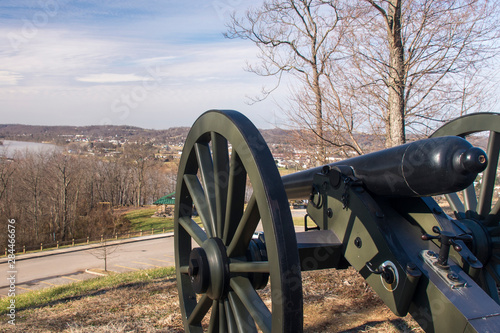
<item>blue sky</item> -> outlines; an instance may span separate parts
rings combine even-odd
[[[0,5],[0,95],[1,123],[14,123],[48,125],[124,124],[157,129],[179,126],[190,126],[203,111],[213,108],[237,109],[245,114],[260,128],[273,127],[274,115],[280,110],[272,100],[249,106],[247,96],[256,96],[263,86],[274,82],[244,71],[245,63],[256,61],[257,48],[249,42],[238,40],[227,40],[222,37],[230,12],[243,13],[247,8],[261,2],[246,0],[187,1],[153,0],[144,1],[130,0],[1,0]]]

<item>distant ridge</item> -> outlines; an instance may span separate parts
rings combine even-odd
[[[63,145],[67,137],[83,136],[91,140],[95,140],[105,138],[126,139],[129,141],[145,142],[156,141],[171,141],[166,139],[178,138],[184,140],[189,130],[189,127],[175,127],[164,130],[143,129],[139,127],[124,125],[103,125],[81,126],[55,126],[33,125],[11,124],[0,124],[0,139],[20,140],[24,141],[43,142],[50,142]]]
[[[190,127],[174,127],[160,130],[152,129],[145,129],[140,127],[125,125],[103,125],[81,126],[56,126],[34,125],[12,124],[0,124],[0,141],[4,139],[11,140],[38,142],[48,142],[61,145],[65,144],[68,137],[82,136],[90,140],[112,139],[116,140],[125,139],[129,142],[146,143],[154,143],[158,144],[167,143],[183,144],[189,131]],[[297,136],[302,135],[311,135],[308,133],[297,134],[297,130],[276,129],[266,129],[260,130],[264,138],[268,144],[289,145],[296,146]],[[356,137],[361,146],[368,152],[383,149],[383,137],[379,135],[358,133]],[[486,138],[480,137],[476,137],[471,140],[472,144],[484,148],[487,142]],[[408,141],[413,141],[417,137],[410,136]]]
[[[57,144],[64,144],[67,137],[74,137],[78,135],[82,135],[91,140],[104,139],[102,138],[125,139],[139,143],[152,142],[170,142],[175,141],[184,142],[189,131],[190,127],[174,127],[162,130],[150,129],[146,129],[138,127],[125,125],[103,125],[81,126],[56,126],[34,125],[12,124],[0,124],[0,140],[4,139],[39,142],[49,142]],[[276,128],[259,130],[268,144],[295,144],[298,135],[296,130],[289,130]],[[373,135],[360,134],[359,136],[362,141],[370,145],[375,141]]]

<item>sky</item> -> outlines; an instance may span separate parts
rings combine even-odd
[[[150,0],[146,1],[128,0],[1,0],[0,5],[0,124],[61,125],[131,125],[145,128],[164,129],[177,126],[190,126],[200,114],[209,109],[235,109],[243,113],[260,128],[274,127],[275,117],[280,111],[276,101],[280,98],[279,91],[274,98],[251,105],[248,96],[257,96],[264,86],[272,86],[274,81],[243,70],[247,62],[255,64],[258,48],[249,41],[225,39],[222,34],[232,12],[243,14],[248,7],[257,5],[262,1],[250,0]]]

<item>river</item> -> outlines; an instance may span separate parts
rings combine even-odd
[[[41,152],[48,152],[60,149],[60,147],[52,144],[31,142],[17,141],[7,140],[3,140],[3,145],[0,145],[0,156],[5,156],[9,158],[13,158],[16,153],[20,153],[22,154],[26,152],[30,152],[34,153]]]

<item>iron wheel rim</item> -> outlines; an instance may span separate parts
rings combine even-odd
[[[478,194],[473,184],[463,191],[463,200],[455,193],[446,194],[446,199],[455,213],[455,217],[459,220],[473,221],[476,225],[472,225],[474,235],[481,235],[482,246],[476,246],[476,253],[483,263],[483,268],[479,277],[479,285],[500,305],[499,288],[500,280],[500,198],[492,208],[493,194],[495,190],[495,183],[498,177],[497,172],[500,148],[500,113],[475,113],[461,117],[449,122],[433,133],[430,137],[453,135],[465,138],[469,135],[481,132],[489,132],[487,151],[488,165],[483,174],[483,178]]]
[[[301,329],[303,320],[301,279],[296,237],[285,191],[273,158],[263,138],[253,124],[239,112],[227,110],[223,111],[212,110],[205,113],[194,123],[186,140],[179,166],[177,185],[174,227],[175,257],[180,305],[186,332],[203,332],[201,322],[211,308],[209,332],[233,332],[250,331],[277,332]],[[201,248],[213,238],[221,240],[228,259],[229,275],[215,275],[217,279],[229,277],[227,290],[214,299],[207,293],[196,296],[193,290],[190,278],[187,274],[192,241]],[[260,220],[266,240],[267,263],[248,261],[246,254],[250,240]],[[270,278],[272,305],[271,312],[253,287],[248,275],[253,272],[268,273]],[[253,193],[245,208],[245,192],[247,180],[252,184]],[[198,209],[203,228],[199,227],[192,219],[193,205]],[[210,280],[212,288],[217,283]]]

